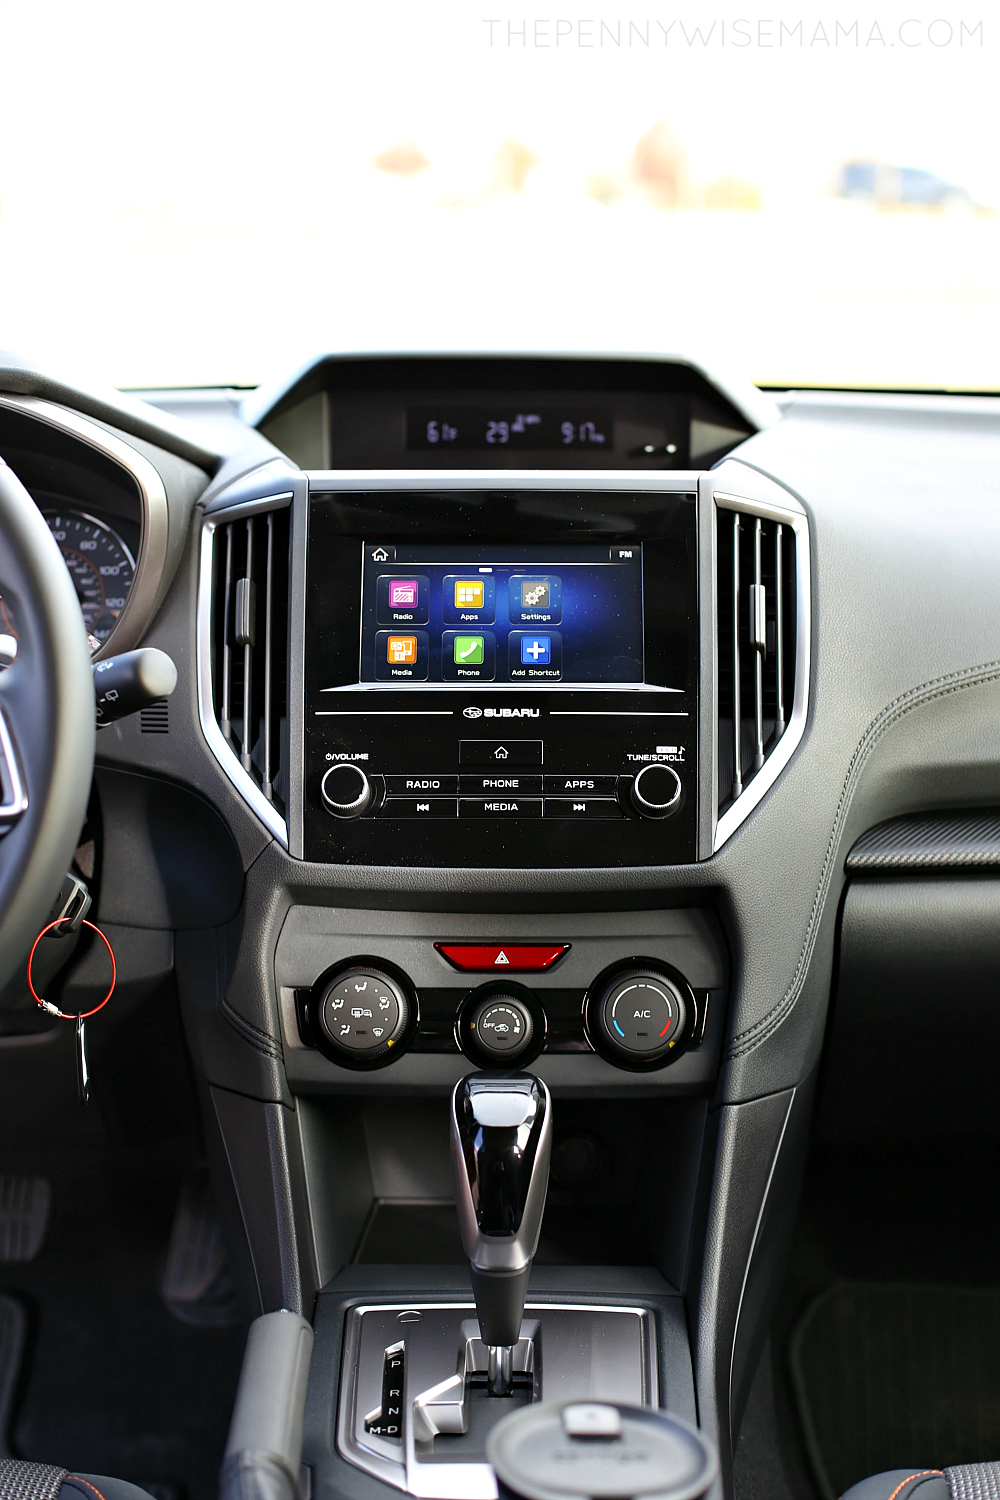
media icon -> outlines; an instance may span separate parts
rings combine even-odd
[[[375,640],[375,679],[382,681],[406,681],[427,680],[429,667],[429,637],[425,631],[417,631],[404,633],[382,630],[377,632]]]
[[[387,642],[387,660],[390,665],[401,666],[406,666],[415,664],[417,657],[417,637],[412,635],[389,635]]]

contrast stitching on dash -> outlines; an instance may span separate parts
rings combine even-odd
[[[901,1482],[888,1498],[888,1500],[896,1500],[904,1489],[915,1480],[930,1477],[939,1476],[942,1471],[936,1470],[917,1471]]]
[[[1000,678],[1000,661],[992,661],[935,679],[911,689],[894,700],[871,721],[854,752],[843,784],[818,886],[796,968],[790,985],[781,1000],[763,1017],[735,1037],[727,1055],[732,1059],[745,1055],[763,1043],[774,1032],[797,1001],[802,990],[817,935],[819,923],[832,878],[834,860],[855,788],[863,768],[876,745],[889,728],[914,709],[967,688],[980,686]]]
[[[98,1500],[106,1500],[97,1487],[89,1481],[73,1474],[68,1474],[67,1477],[70,1481],[87,1486],[94,1494],[98,1496]]]

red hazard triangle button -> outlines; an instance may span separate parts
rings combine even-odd
[[[497,945],[481,944],[468,945],[439,943],[434,945],[442,956],[457,969],[464,971],[484,971],[499,968],[523,971],[536,971],[548,969],[568,951],[570,944]]]

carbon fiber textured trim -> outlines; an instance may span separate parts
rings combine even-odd
[[[983,1463],[950,1467],[943,1471],[953,1500],[1000,1500],[1000,1462]]]
[[[10,1459],[0,1459],[0,1500],[54,1500],[68,1472],[64,1468],[33,1462]]]
[[[1000,868],[1000,813],[991,812],[959,815],[922,815],[898,819],[879,825],[863,834],[848,853],[845,867],[848,874],[910,869]]]

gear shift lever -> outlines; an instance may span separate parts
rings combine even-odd
[[[519,1337],[531,1263],[537,1246],[547,1190],[551,1144],[552,1108],[548,1089],[542,1081],[530,1075],[498,1075],[472,1074],[457,1085],[452,1100],[451,1136],[457,1207],[463,1245],[471,1264],[471,1276],[482,1337],[489,1353],[489,1388],[492,1395],[508,1394],[511,1388],[513,1351]]]

